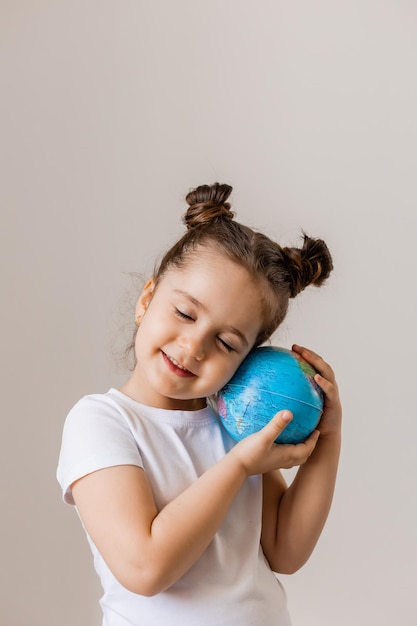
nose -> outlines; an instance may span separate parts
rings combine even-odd
[[[178,343],[187,356],[194,359],[199,362],[205,358],[206,354],[206,349],[204,345],[204,338],[194,333],[193,334],[189,333],[191,334],[181,335],[178,339]]]

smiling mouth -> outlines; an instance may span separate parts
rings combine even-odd
[[[174,358],[169,356],[161,350],[164,359],[170,370],[180,377],[194,377],[197,376],[183,366],[177,361]]]

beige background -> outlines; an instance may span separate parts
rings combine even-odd
[[[2,417],[1,422],[1,540],[0,622],[2,626],[100,626],[99,591],[83,531],[73,510],[61,503],[55,472],[63,421],[68,410],[84,393],[105,391],[125,379],[112,354],[116,337],[126,321],[125,295],[131,288],[128,271],[150,273],[154,260],[181,231],[182,196],[191,186],[217,180],[234,185],[233,201],[240,219],[287,243],[296,242],[300,228],[326,239],[334,254],[336,269],[326,288],[308,291],[297,300],[275,342],[287,346],[296,340],[320,351],[337,369],[345,405],[344,448],[336,497],[328,524],[313,557],[300,573],[284,579],[295,626],[415,626],[416,541],[415,486],[416,429],[415,238],[417,140],[417,4],[411,0],[256,0],[66,0],[0,0],[1,244]]]

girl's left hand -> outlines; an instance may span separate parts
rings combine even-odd
[[[294,344],[292,347],[293,352],[314,367],[317,372],[314,378],[315,382],[320,386],[324,393],[324,404],[323,413],[319,424],[317,428],[320,432],[320,439],[340,435],[341,427],[342,410],[337,383],[334,372],[329,364],[325,362],[323,358],[314,352],[304,347]]]

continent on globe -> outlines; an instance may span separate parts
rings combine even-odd
[[[217,408],[222,424],[231,437],[238,441],[259,430],[267,424],[277,412],[286,409],[292,412],[293,418],[276,440],[276,443],[298,443],[304,441],[318,425],[323,409],[323,392],[314,380],[315,371],[313,367],[293,352],[284,348],[269,346],[254,349],[242,363],[232,378],[216,395]]]

